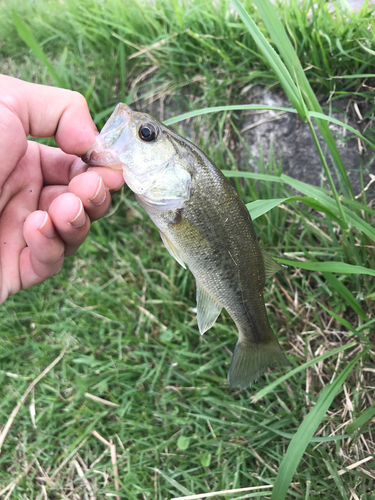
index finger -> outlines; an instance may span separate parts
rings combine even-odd
[[[27,135],[35,137],[50,137],[54,136],[57,144],[64,152],[81,156],[95,143],[96,129],[95,125],[91,118],[85,98],[77,92],[53,87],[29,83],[21,80],[0,74],[0,106],[2,105],[13,113],[14,123],[8,125],[12,128],[18,129],[17,120],[21,122],[25,134],[24,141]],[[2,144],[0,134],[0,150],[4,151],[6,144]],[[21,149],[25,147],[23,143]]]

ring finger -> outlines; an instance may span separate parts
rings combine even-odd
[[[65,244],[65,255],[72,255],[84,241],[90,229],[90,221],[88,216],[85,211],[82,201],[79,197],[72,193],[66,193],[59,196],[53,200],[49,208],[48,212],[52,220],[54,227]]]

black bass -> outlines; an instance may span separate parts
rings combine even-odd
[[[253,383],[267,368],[277,362],[283,364],[287,362],[268,320],[263,295],[266,280],[281,268],[259,245],[248,210],[239,196],[220,171],[201,150],[147,114],[132,111],[126,104],[119,104],[96,139],[96,143],[83,158],[89,165],[122,169],[125,181],[157,227],[168,251],[183,267],[187,265],[196,278],[197,316],[199,330],[201,334],[213,326],[224,306],[238,327],[239,337],[229,368],[228,380],[231,387],[245,388]]]

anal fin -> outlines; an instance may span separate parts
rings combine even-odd
[[[199,330],[202,336],[208,329],[211,328],[216,321],[220,313],[222,308],[201,285],[197,281],[197,317]]]

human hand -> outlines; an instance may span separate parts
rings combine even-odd
[[[121,172],[103,168],[89,168],[78,156],[85,154],[95,141],[96,128],[90,116],[86,101],[81,94],[66,90],[29,83],[0,74],[0,149],[2,156],[0,167],[0,305],[10,295],[39,283],[61,271],[65,255],[72,255],[84,241],[89,231],[90,222],[104,216],[112,203],[109,190],[118,190],[124,183]],[[28,135],[35,137],[54,137],[60,149],[46,146],[27,140]]]

